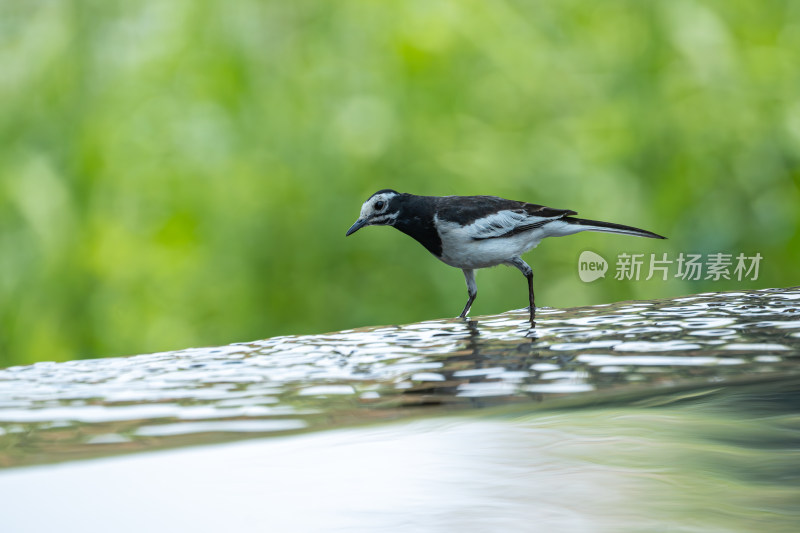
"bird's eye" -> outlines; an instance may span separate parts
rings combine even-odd
[[[376,210],[380,210],[384,208],[385,202],[383,201],[379,201],[375,203],[374,207]]]

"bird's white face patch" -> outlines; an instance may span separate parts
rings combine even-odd
[[[387,192],[374,195],[365,202],[362,206],[359,219],[367,221],[369,225],[383,225],[392,224],[398,216],[397,212],[389,213],[389,203],[392,198],[398,194]]]

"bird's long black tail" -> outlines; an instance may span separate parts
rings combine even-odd
[[[662,239],[667,238],[649,231],[629,226],[619,224],[600,221],[583,219],[568,216],[560,219],[574,226],[582,226],[576,231],[592,231],[612,233]]]

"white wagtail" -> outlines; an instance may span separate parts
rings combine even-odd
[[[543,238],[569,235],[583,231],[595,231],[662,239],[666,237],[634,227],[599,221],[575,218],[576,212],[490,196],[420,196],[384,189],[373,194],[362,206],[359,218],[346,233],[346,237],[367,225],[390,225],[415,239],[436,257],[448,265],[462,269],[467,283],[469,298],[459,318],[465,318],[476,297],[477,289],[474,270],[503,264],[518,268],[528,280],[531,324],[534,324],[535,310],[532,269],[520,256],[538,245]]]

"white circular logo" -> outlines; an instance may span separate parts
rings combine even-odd
[[[602,256],[590,251],[584,251],[579,255],[578,268],[578,272],[580,279],[584,282],[592,282],[599,278],[604,277],[608,269],[608,265],[606,261]]]

